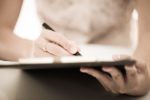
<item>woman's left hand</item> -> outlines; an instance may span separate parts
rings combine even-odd
[[[122,94],[126,94],[131,95],[138,96],[146,94],[149,90],[150,84],[150,80],[148,72],[148,66],[147,66],[143,63],[142,62],[137,60],[135,65],[125,65],[126,76],[125,74],[125,76],[116,68],[112,66],[104,66],[101,71],[91,68],[82,67],[80,70],[83,74],[84,73],[88,74],[96,78],[102,85],[106,90],[111,92],[113,93]],[[118,60],[123,58],[120,56],[118,57],[116,57],[115,60]],[[103,71],[110,74],[110,76],[102,72]]]

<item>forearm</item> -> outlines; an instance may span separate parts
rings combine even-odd
[[[32,50],[32,43],[34,43],[30,40],[23,39],[17,36],[10,30],[4,29],[0,29],[0,59],[3,60],[19,60],[17,59],[31,56]]]
[[[30,52],[32,41],[27,40],[23,39],[22,39],[18,37],[14,34],[13,35],[13,31],[17,21],[21,8],[23,1],[24,0],[0,0],[0,59],[5,60],[16,60],[21,57],[28,57],[30,54]]]

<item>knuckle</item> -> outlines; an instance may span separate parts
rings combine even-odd
[[[136,76],[136,72],[130,72],[129,75],[131,77],[135,77]]]
[[[121,77],[120,76],[117,72],[116,74],[114,74],[113,78],[115,79],[113,80],[117,80]]]
[[[128,68],[128,70],[126,70],[128,75],[133,76],[135,76],[137,71],[136,68]]]
[[[111,72],[111,74],[114,80],[119,80],[117,79],[121,78],[121,74],[120,74],[119,70],[118,70],[114,68],[113,68]]]

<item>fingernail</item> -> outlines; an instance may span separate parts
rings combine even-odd
[[[78,51],[76,47],[72,47],[71,49],[70,47],[70,51],[73,55],[74,54]]]
[[[102,70],[108,72],[112,71],[111,70],[111,69],[107,67],[103,67]]]
[[[87,69],[83,68],[80,68],[80,71],[84,73],[87,72]]]
[[[113,57],[111,57],[115,60],[119,60],[120,59],[120,55],[113,55]]]
[[[78,50],[80,53],[81,50],[78,46]]]

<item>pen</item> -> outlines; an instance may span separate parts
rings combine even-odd
[[[55,30],[45,23],[43,23],[42,26],[46,29],[51,30],[55,32]],[[77,52],[74,54],[72,54],[76,56],[80,56],[82,55],[78,52]]]

